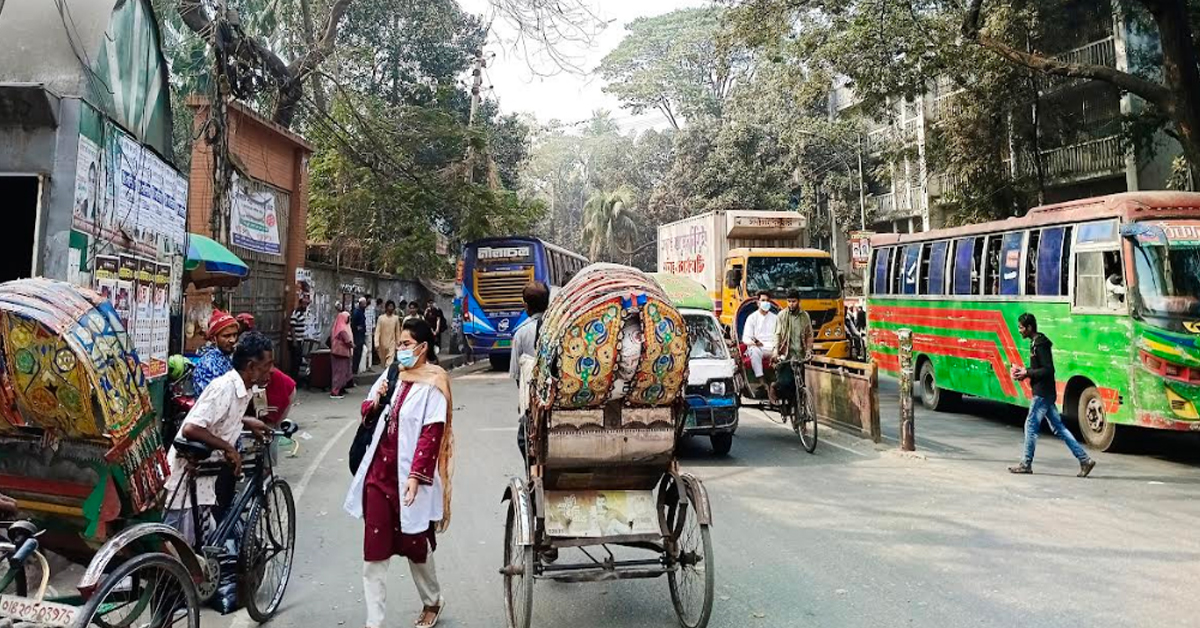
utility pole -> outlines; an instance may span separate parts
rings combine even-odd
[[[471,97],[468,124],[468,129],[473,129],[478,108],[481,98],[483,69],[487,66],[482,48],[476,50],[472,73],[472,79]],[[474,161],[474,144],[469,142],[467,152],[467,183],[473,183]]]
[[[858,135],[857,147],[859,186],[860,216],[860,229],[866,231],[865,185],[865,179],[863,173],[862,138],[861,132]]]

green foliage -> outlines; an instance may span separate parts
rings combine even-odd
[[[623,187],[613,192],[596,192],[585,202],[583,210],[585,226],[584,233],[584,240],[588,248],[588,258],[594,261],[627,261],[631,257],[638,235],[639,220],[633,206],[635,195],[632,189]]]

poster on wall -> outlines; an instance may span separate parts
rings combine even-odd
[[[870,242],[874,232],[863,231],[853,231],[848,234],[850,243],[851,253],[851,267],[855,270],[863,270],[869,265],[871,247]]]
[[[143,259],[138,259],[139,268],[136,277],[136,312],[134,317],[138,351],[145,363],[153,356],[153,340],[154,330],[153,303],[154,279],[157,264],[153,260]]]
[[[135,297],[134,293],[136,276],[139,264],[136,258],[130,255],[120,255],[116,285],[114,305],[123,324],[132,337],[131,339],[136,340],[136,336],[133,330],[134,302]]]
[[[274,255],[281,255],[281,250],[275,196],[270,190],[253,191],[250,187],[248,181],[235,176],[230,228],[232,242],[241,247],[257,252]]]
[[[154,331],[153,355],[165,363],[169,356],[170,324],[169,290],[171,275],[171,266],[167,264],[156,264],[154,279],[153,315],[155,320]]]
[[[116,307],[116,286],[118,277],[119,261],[116,256],[96,256],[93,275],[93,289]]]
[[[76,229],[88,232],[94,232],[101,219],[100,213],[105,197],[100,146],[82,134],[79,139],[73,218],[73,224]]]

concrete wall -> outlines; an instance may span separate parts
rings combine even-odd
[[[310,262],[305,268],[312,273],[313,285],[313,302],[309,313],[318,320],[321,340],[327,338],[332,328],[337,303],[344,303],[349,308],[362,296],[369,295],[373,298],[381,298],[398,302],[416,300],[423,304],[431,293],[418,282],[389,276],[344,269],[339,270],[332,267]],[[444,313],[451,311],[443,306]]]

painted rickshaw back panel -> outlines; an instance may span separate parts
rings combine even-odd
[[[0,284],[0,489],[18,499],[22,509],[68,539],[74,533],[94,542],[106,538],[113,523],[128,518],[151,514],[168,473],[165,452],[139,360],[114,308],[98,294],[61,282],[36,278]]]

